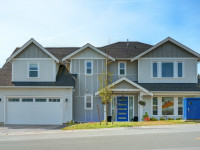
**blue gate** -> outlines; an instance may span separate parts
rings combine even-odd
[[[126,121],[128,121],[128,97],[122,97],[124,98],[120,97],[117,97],[117,121],[123,121],[121,122]]]
[[[200,120],[200,98],[184,98],[184,114],[183,116],[184,120],[192,119],[195,120]]]

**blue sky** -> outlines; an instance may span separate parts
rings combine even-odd
[[[90,43],[96,46],[101,46],[119,41],[126,41],[127,38],[131,41],[138,41],[150,44],[155,44],[169,36],[200,53],[200,0],[117,0],[53,0],[36,0],[32,1],[26,0],[8,0],[6,1],[1,1],[0,8],[0,54],[2,59],[0,59],[0,67],[4,64],[6,60],[15,48],[21,46],[32,37],[45,47],[58,46],[82,46],[87,43]]]

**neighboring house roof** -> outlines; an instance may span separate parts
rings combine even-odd
[[[144,88],[150,91],[177,91],[175,92],[182,91],[198,91],[199,93],[200,89],[200,79],[198,79],[198,84],[194,83],[136,83],[138,84]]]
[[[115,59],[114,58],[110,56],[106,53],[100,50],[92,45],[88,43],[87,44],[77,50],[63,58],[62,61],[64,61],[72,57],[85,49],[88,48],[88,47],[92,49],[98,53],[104,56],[109,58],[110,59],[114,61]]]
[[[41,45],[35,40],[32,38],[27,42],[22,46],[22,47],[17,50],[13,51],[15,52],[13,53],[12,54],[6,61],[7,62],[9,62],[15,57],[19,54],[32,43],[34,43],[36,45],[49,56],[57,62],[59,62],[59,59],[58,59],[48,51]]]
[[[0,71],[0,86],[1,88],[6,87],[12,87],[29,86],[39,86],[46,87],[44,86],[53,87],[57,86],[66,87],[75,87],[75,83],[76,75],[69,74],[65,66],[61,65],[60,66],[56,77],[56,81],[54,82],[12,82],[11,79],[11,71],[12,73],[11,63],[6,63]]]
[[[177,45],[185,50],[199,58],[200,58],[200,54],[199,54],[191,49],[182,44],[175,40],[170,37],[167,37],[167,38],[163,40],[157,44],[147,50],[131,59],[131,61],[137,60],[139,58],[150,52],[163,44],[169,41]]]

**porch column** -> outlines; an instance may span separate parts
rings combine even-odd
[[[142,121],[143,115],[143,106],[138,103],[138,121]],[[142,100],[143,100],[143,92],[140,92],[138,96],[138,102]]]
[[[104,119],[105,121],[107,116],[106,115],[106,105],[104,105]]]

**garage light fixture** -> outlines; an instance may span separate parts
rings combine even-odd
[[[0,97],[0,101],[1,103],[1,99]]]

